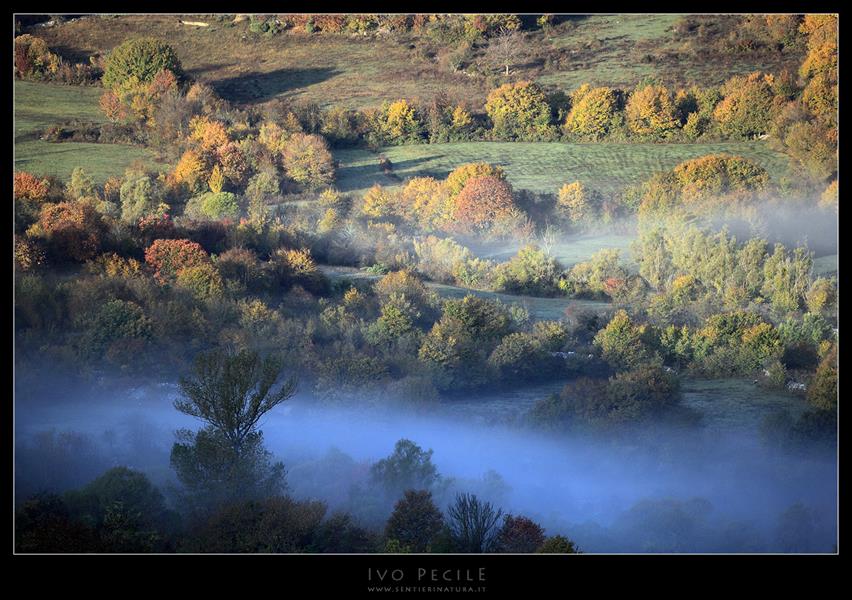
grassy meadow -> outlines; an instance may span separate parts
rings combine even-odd
[[[99,87],[72,86],[16,81],[14,85],[14,168],[40,175],[52,175],[66,180],[75,167],[83,167],[100,184],[111,176],[122,175],[127,167],[136,161],[142,160],[148,165],[156,165],[153,152],[137,146],[113,144],[67,142],[61,143],[48,142],[40,139],[41,132],[49,126],[76,119],[94,123],[102,123],[105,119],[98,106],[98,99],[103,90]]]
[[[507,80],[496,67],[484,72],[471,68],[471,62],[481,61],[484,49],[474,46],[461,69],[454,71],[445,59],[449,46],[439,40],[413,34],[346,35],[308,34],[302,29],[290,29],[276,35],[251,33],[247,19],[234,24],[230,15],[103,15],[83,18],[40,30],[39,35],[65,56],[82,61],[94,54],[104,54],[130,36],[151,35],[170,40],[188,74],[212,85],[221,96],[236,102],[257,103],[280,97],[360,109],[403,97],[427,99],[441,89],[480,108],[488,91]],[[511,70],[508,81],[529,80],[555,85],[568,92],[583,83],[629,88],[650,77],[671,86],[720,83],[736,73],[797,68],[800,57],[781,55],[725,55],[711,50],[697,53],[671,30],[681,15],[673,14],[639,15],[574,15],[548,32],[536,31],[527,34],[528,47]],[[207,27],[180,25],[180,19],[208,23]]]
[[[391,186],[401,183],[386,176],[379,167],[378,156],[383,155],[393,163],[394,174],[402,180],[417,176],[443,178],[457,166],[470,162],[486,162],[502,166],[514,188],[554,194],[565,183],[578,180],[605,193],[613,193],[628,185],[642,182],[655,173],[670,169],[683,161],[708,154],[724,152],[741,155],[755,161],[769,171],[771,177],[776,179],[788,171],[789,161],[786,155],[771,150],[764,141],[749,142],[680,144],[601,143],[597,144],[476,142],[398,146],[383,148],[379,154],[359,149],[338,150],[334,153],[340,163],[337,186],[343,191],[352,192],[363,191],[376,183]]]

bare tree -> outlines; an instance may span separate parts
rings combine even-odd
[[[503,28],[490,40],[487,50],[487,57],[493,63],[504,69],[504,73],[507,77],[510,73],[510,68],[525,51],[526,46],[523,34],[519,31]]]
[[[454,542],[460,551],[474,553],[485,553],[495,549],[497,537],[499,531],[497,524],[503,514],[502,509],[495,509],[491,503],[479,500],[476,495],[466,494],[458,494],[453,504],[448,507],[448,520]]]

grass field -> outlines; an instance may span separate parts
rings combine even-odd
[[[40,132],[48,126],[74,119],[97,123],[103,122],[104,118],[98,106],[98,99],[103,90],[98,87],[64,86],[51,84],[16,81],[14,85],[14,155],[15,169],[28,171],[38,175],[54,175],[66,180],[75,167],[82,167],[101,183],[112,175],[122,176],[126,167],[135,161],[142,160],[149,166],[153,166],[155,156],[150,151],[135,146],[112,144],[82,143],[51,143],[39,139]]]
[[[838,254],[833,254],[820,257],[814,259],[814,272],[818,275],[836,275],[838,270]]]
[[[549,249],[551,255],[558,260],[563,267],[569,268],[578,263],[587,261],[594,254],[602,249],[618,249],[626,266],[632,265],[630,246],[637,237],[633,234],[624,234],[606,233],[604,234],[569,235],[560,235]],[[525,243],[521,241],[504,243],[494,247],[483,246],[473,249],[478,256],[501,262],[511,259]]]
[[[208,15],[107,15],[81,18],[53,27],[33,29],[32,33],[44,38],[53,49],[73,60],[84,61],[94,54],[103,54],[131,36],[152,35],[168,41],[175,48],[187,73],[212,85],[225,99],[253,103],[281,97],[359,108],[402,97],[427,99],[441,89],[480,108],[489,89],[505,82],[495,66],[488,74],[455,72],[438,57],[442,44],[425,36],[409,34],[368,36],[318,34],[309,36],[302,28],[271,36],[250,33],[248,21],[232,24],[229,19]],[[781,55],[717,55],[703,45],[701,56],[688,49],[669,30],[680,16],[675,14],[628,15],[576,15],[547,34],[540,30],[528,34],[529,52],[517,59],[509,80],[535,80],[570,91],[582,83],[630,88],[649,76],[670,86],[719,84],[737,72],[796,70],[801,57]],[[208,23],[208,28],[180,25],[179,18]],[[467,61],[480,61],[484,50],[479,47]]]
[[[588,144],[472,142],[448,144],[396,146],[383,149],[381,153],[393,162],[395,174],[402,179],[427,175],[442,179],[459,164],[482,161],[503,166],[509,180],[515,188],[554,193],[566,182],[577,180],[607,193],[615,192],[627,185],[643,181],[655,173],[669,169],[685,160],[717,152],[734,153],[753,160],[767,169],[775,179],[787,170],[789,162],[787,156],[770,150],[764,142],[697,144]],[[337,185],[342,191],[361,192],[376,183],[393,186],[400,184],[386,177],[379,167],[377,154],[364,150],[340,150],[334,154],[340,162]]]

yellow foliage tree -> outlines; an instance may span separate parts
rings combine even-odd
[[[671,93],[664,86],[647,85],[637,90],[631,94],[626,106],[627,123],[631,131],[639,135],[651,135],[656,136],[663,135],[676,129],[679,124],[676,113],[676,107],[672,99]]]
[[[366,216],[376,218],[385,218],[393,216],[397,213],[396,199],[390,192],[379,184],[375,184],[364,194],[361,212]]]
[[[208,185],[211,192],[215,193],[219,193],[223,190],[224,182],[224,176],[221,169],[219,165],[215,165],[208,181]]]
[[[199,182],[205,181],[206,166],[198,153],[192,150],[187,150],[181,157],[175,168],[173,176],[177,183],[184,184],[191,189],[196,188]]]
[[[610,131],[616,110],[616,99],[614,91],[610,88],[605,87],[593,88],[583,85],[572,96],[572,107],[567,116],[564,127],[567,132],[594,139],[599,139],[603,137]]]
[[[467,182],[471,179],[481,177],[494,177],[505,180],[505,173],[501,167],[482,162],[483,163],[469,163],[461,165],[452,171],[448,176],[446,180],[446,185],[450,196],[455,196],[462,190]]]

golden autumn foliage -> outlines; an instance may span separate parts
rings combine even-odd
[[[287,141],[292,134],[286,131],[275,122],[267,121],[261,124],[258,134],[258,142],[271,153],[276,156],[280,155],[283,151]]]
[[[335,180],[335,162],[324,138],[318,135],[312,134],[294,133],[285,144],[281,158],[284,169],[289,178],[299,183],[312,187],[318,187],[330,184]]]
[[[761,75],[758,71],[745,76],[734,76],[725,83],[722,89],[724,97],[714,110],[713,115],[723,133],[734,136],[751,137],[766,133],[769,128],[773,114],[773,94],[772,85],[775,79],[770,75]]]
[[[214,166],[214,167],[210,176],[208,180],[208,186],[211,192],[215,193],[219,193],[223,190],[224,182],[224,176],[222,170],[218,164]]]
[[[630,95],[626,108],[627,123],[632,132],[641,135],[648,135],[659,136],[678,128],[679,124],[675,103],[673,101],[671,93],[663,86],[648,85],[636,90]]]
[[[616,111],[616,97],[613,89],[605,87],[591,88],[587,85],[583,85],[571,96],[572,106],[566,118],[564,127],[567,132],[593,139],[599,139],[603,137],[610,131]]]
[[[382,133],[392,141],[399,142],[415,141],[421,134],[422,126],[414,107],[406,99],[400,99],[392,103],[385,103],[377,116],[379,121],[379,127]]]
[[[495,177],[499,179],[505,179],[505,173],[501,167],[488,164],[489,163],[469,163],[461,165],[452,171],[448,176],[445,182],[450,196],[455,196],[461,191],[469,180],[478,177]]]
[[[559,191],[557,199],[557,207],[570,222],[577,223],[593,219],[598,214],[599,208],[596,196],[579,181],[565,184]]]
[[[515,83],[506,83],[490,92],[485,106],[486,112],[493,123],[493,132],[499,137],[505,139],[514,139],[532,136],[546,135],[550,129],[551,111],[544,91],[536,84],[526,81]]]
[[[399,194],[399,210],[404,218],[416,222],[419,227],[426,230],[440,229],[450,218],[452,213],[452,205],[447,187],[444,183],[431,177],[415,177],[408,181]]]
[[[133,122],[140,121],[150,125],[155,124],[155,114],[164,96],[177,91],[178,81],[174,73],[168,70],[164,70],[154,75],[150,81],[144,81],[135,76],[131,76],[107,91],[100,97],[99,104],[102,111],[109,120],[115,122]]]
[[[206,165],[197,152],[188,149],[181,157],[176,166],[173,175],[176,182],[187,185],[191,189],[197,187],[198,183],[206,179]]]
[[[190,121],[189,126],[190,133],[189,138],[195,145],[198,150],[203,153],[210,153],[230,142],[226,127],[221,123],[202,116],[196,116]]]
[[[837,209],[839,199],[838,184],[838,180],[834,179],[827,187],[822,194],[820,200],[820,205],[824,207],[832,207]]]
[[[640,206],[640,214],[653,211],[664,210],[680,205],[691,205],[695,208],[717,209],[728,204],[749,200],[756,193],[765,189],[769,182],[769,176],[765,169],[745,158],[726,154],[713,154],[685,161],[669,172],[656,177],[647,184]]]
[[[375,184],[364,194],[361,210],[362,214],[369,217],[376,218],[385,218],[397,215],[397,200],[394,194],[379,184]]]

